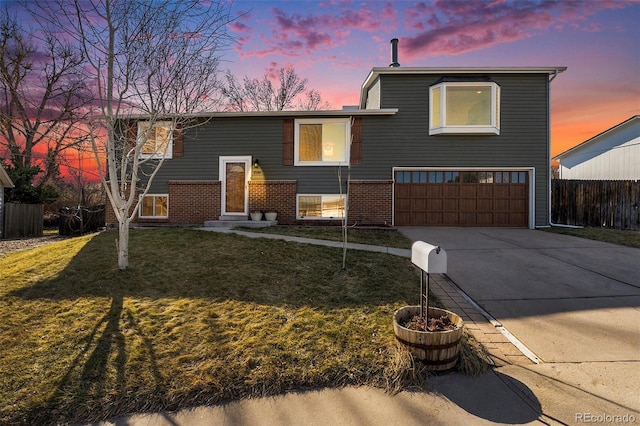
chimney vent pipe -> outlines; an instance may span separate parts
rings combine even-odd
[[[395,38],[390,41],[392,49],[392,63],[388,66],[393,67],[399,67],[400,65],[398,62],[398,40],[399,39]]]

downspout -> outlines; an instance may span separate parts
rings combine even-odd
[[[553,80],[557,77],[559,73],[557,69],[556,69],[553,75],[549,78],[547,88],[547,113],[548,117],[547,121],[548,123],[547,136],[548,140],[547,149],[547,157],[549,162],[548,169],[547,177],[548,181],[548,218],[549,226],[554,227],[561,227],[579,229],[584,227],[582,226],[552,223],[552,219],[551,210],[552,209],[551,202],[552,198],[551,183],[550,163],[551,157],[550,158],[551,124],[551,113],[550,90],[550,85]]]

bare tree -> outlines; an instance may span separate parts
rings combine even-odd
[[[21,26],[17,17],[5,7],[0,10],[0,147],[9,154],[9,159],[16,173],[36,167],[44,173],[40,180],[41,185],[54,180],[59,176],[59,157],[61,152],[77,145],[83,139],[73,131],[75,124],[84,118],[87,112],[88,91],[81,74],[84,57],[76,45],[58,37],[43,25],[29,32]],[[36,153],[42,154],[40,158],[36,158]]]
[[[314,89],[311,89],[304,93],[304,98],[299,100],[297,104],[296,109],[304,111],[313,111],[326,110],[331,109],[331,105],[327,102],[322,100],[320,92]]]
[[[196,113],[211,110],[216,103],[218,62],[221,49],[227,47],[231,40],[226,31],[226,26],[230,21],[229,4],[223,1],[173,0],[148,1],[144,0],[52,0],[40,4],[41,12],[49,22],[66,31],[68,36],[81,44],[86,60],[86,77],[93,85],[95,112],[88,124],[91,144],[99,167],[99,173],[119,225],[119,236],[117,242],[118,266],[122,271],[128,267],[129,227],[143,196],[148,192],[155,176],[163,163],[168,145],[188,128],[203,123],[193,117]],[[162,137],[155,133],[157,125],[166,126],[170,132]],[[147,141],[156,140],[152,152]]]
[[[233,111],[282,111],[294,108],[294,101],[300,96],[304,95],[307,100],[299,100],[295,107],[299,109],[310,110],[329,109],[328,103],[323,103],[319,92],[313,89],[307,90],[308,80],[299,76],[293,67],[279,69],[278,76],[278,88],[274,86],[268,75],[264,75],[261,79],[244,77],[241,84],[229,70],[226,75],[226,82],[222,87],[222,93],[227,101],[227,109]]]

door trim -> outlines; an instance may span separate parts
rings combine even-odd
[[[251,175],[251,166],[252,156],[219,156],[219,179],[221,183],[221,215],[226,216],[246,216],[249,214],[248,191],[248,185]],[[240,213],[236,212],[226,212],[226,162],[241,162],[245,164],[245,177],[244,200],[244,212]]]

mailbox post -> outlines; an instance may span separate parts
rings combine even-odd
[[[420,292],[420,304],[421,314],[426,323],[428,319],[429,305],[428,298],[430,282],[430,273],[436,273],[443,274],[447,272],[447,258],[446,251],[440,247],[421,241],[417,241],[412,246],[412,253],[411,257],[412,263],[421,269]],[[427,275],[426,286],[425,285],[425,274]]]

